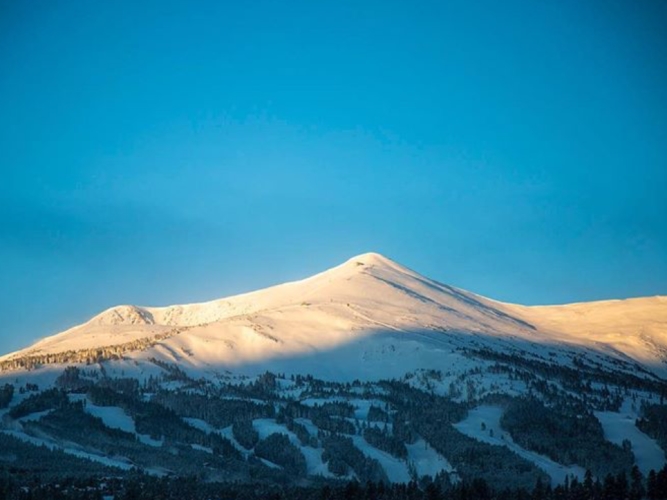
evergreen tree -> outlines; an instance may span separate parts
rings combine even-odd
[[[667,499],[667,464],[657,473],[656,480],[656,490],[657,498],[661,500]]]
[[[620,500],[624,500],[628,497],[629,489],[627,477],[625,472],[620,472],[616,477],[616,481],[615,496]]]
[[[647,479],[647,496],[648,500],[658,500],[657,480],[657,476],[656,471],[652,469],[649,473]]]
[[[593,476],[591,470],[587,469],[584,477],[583,488],[586,500],[594,500],[594,485]]]
[[[634,465],[631,471],[630,478],[630,487],[629,500],[640,500],[644,497],[645,491],[643,484],[643,476],[637,465]]]

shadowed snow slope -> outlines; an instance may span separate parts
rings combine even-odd
[[[324,361],[339,363],[338,369],[349,375],[361,371],[368,377],[399,374],[415,367],[430,368],[457,362],[459,348],[491,347],[514,353],[555,351],[565,359],[573,352],[597,353],[601,356],[639,363],[656,374],[665,376],[667,353],[667,298],[661,297],[543,307],[530,307],[501,303],[429,279],[378,254],[369,253],[355,257],[336,267],[306,279],[236,296],[203,303],[157,307],[119,306],[106,310],[86,323],[40,341],[28,348],[2,357],[0,361],[23,356],[50,354],[122,344],[163,334],[149,346],[123,355],[137,360],[153,358],[179,362],[187,368],[215,371],[234,367],[288,365],[296,372],[300,359],[314,374],[330,368],[321,366]],[[339,355],[334,359],[326,359],[327,353]],[[379,367],[393,366],[389,373]]]

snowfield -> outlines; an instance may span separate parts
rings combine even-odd
[[[667,461],[665,453],[655,441],[637,428],[635,422],[639,416],[637,411],[632,409],[632,401],[628,399],[624,403],[620,412],[595,412],[595,415],[602,425],[606,439],[621,446],[624,440],[628,440],[631,444],[632,449],[637,465],[645,475],[652,469],[659,470]]]
[[[419,477],[427,475],[434,478],[440,471],[451,472],[454,470],[450,463],[438,453],[423,439],[419,438],[415,443],[406,445],[408,452],[408,462],[413,464]]]
[[[515,452],[520,456],[532,462],[549,475],[556,484],[562,483],[567,476],[575,476],[581,480],[584,478],[585,471],[582,467],[574,466],[566,466],[555,462],[547,457],[525,449],[514,442],[508,432],[504,431],[499,423],[504,409],[497,406],[483,405],[470,411],[468,417],[463,421],[454,425],[458,430],[471,437],[490,444],[504,446]]]
[[[87,401],[84,410],[92,415],[101,419],[107,427],[118,429],[136,435],[141,442],[150,446],[157,447],[162,446],[162,440],[153,440],[150,436],[142,434],[136,432],[134,421],[131,416],[127,415],[122,408],[114,407],[107,407],[97,406]]]
[[[291,443],[298,447],[304,456],[306,461],[307,471],[309,475],[320,475],[326,477],[335,477],[328,469],[326,464],[322,460],[323,448],[314,448],[307,446],[302,446],[296,435],[290,431],[283,425],[278,423],[273,419],[257,419],[253,421],[253,426],[258,432],[260,439],[264,439],[270,435],[276,433],[281,433],[287,435]]]

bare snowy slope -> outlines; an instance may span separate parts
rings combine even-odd
[[[649,368],[664,372],[667,361],[667,296],[601,301],[554,306],[536,306],[532,307],[502,304],[503,310],[533,324],[550,339],[586,345],[609,352],[617,351],[640,362]]]
[[[120,306],[109,309],[84,324],[42,340],[28,348],[0,358],[3,371],[49,363],[107,359],[110,351],[117,358],[140,360],[154,359],[176,362],[188,369],[214,373],[228,369],[275,368],[291,371],[305,370],[319,375],[375,377],[398,375],[417,368],[445,368],[460,361],[467,350],[490,349],[542,359],[547,351],[567,363],[581,353],[599,357],[600,364],[616,359],[626,361],[625,370],[637,365],[663,377],[667,372],[667,298],[661,297],[547,307],[530,307],[501,303],[429,279],[378,254],[370,253],[354,257],[341,265],[306,279],[206,303],[157,307]],[[21,359],[35,362],[16,363]]]

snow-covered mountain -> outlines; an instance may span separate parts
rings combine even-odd
[[[47,363],[58,359],[56,355],[70,351],[118,347],[126,361],[152,358],[179,363],[182,368],[212,373],[232,369],[247,370],[274,368],[289,372],[305,371],[326,377],[343,378],[399,376],[417,368],[443,368],[460,358],[459,349],[484,347],[543,358],[547,351],[557,353],[564,364],[583,354],[615,368],[634,370],[645,369],[663,378],[667,373],[667,296],[555,306],[529,307],[499,302],[431,280],[377,253],[366,253],[313,277],[249,293],[202,303],[161,307],[117,306],[103,312],[83,324],[40,341],[26,349],[0,357],[0,366],[8,369],[12,360],[35,358]]]
[[[499,302],[430,279],[378,254],[366,253],[312,277],[250,293],[202,303],[161,307],[119,306],[106,310],[82,325],[43,339],[28,348],[0,357],[0,446],[12,451],[2,457],[45,455],[35,467],[61,462],[43,450],[57,450],[123,471],[136,466],[152,474],[201,475],[208,481],[279,482],[346,480],[406,482],[428,474],[445,486],[481,478],[495,486],[532,488],[537,480],[560,484],[568,477],[583,479],[586,468],[598,477],[627,473],[634,464],[644,473],[664,467],[667,432],[667,297],[658,297],[534,307]]]

